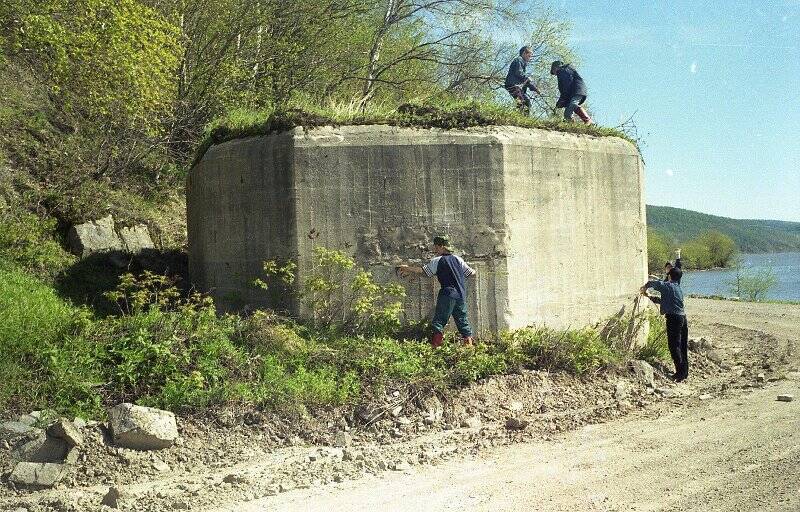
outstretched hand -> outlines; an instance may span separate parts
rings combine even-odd
[[[397,267],[397,272],[400,276],[404,278],[410,275],[411,273],[411,269],[409,265],[401,265]]]

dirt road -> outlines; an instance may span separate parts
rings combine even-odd
[[[604,510],[800,511],[800,377],[797,354],[791,347],[800,340],[800,307],[737,303],[696,299],[689,302],[691,336],[709,335],[733,372],[739,371],[735,363],[742,354],[748,362],[762,360],[767,383],[731,390],[722,385],[718,392],[699,391],[690,383],[674,387],[675,397],[658,412],[644,413],[603,424],[591,425],[549,441],[508,446],[482,452],[479,458],[448,461],[440,465],[415,467],[401,473],[392,473],[329,486],[293,491],[255,501],[225,505],[217,511],[371,511],[516,510],[561,511]],[[777,394],[794,394],[795,402],[777,402]]]

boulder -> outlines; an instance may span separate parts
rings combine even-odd
[[[138,254],[144,250],[149,249],[154,249],[154,244],[150,236],[147,226],[143,225],[138,225],[130,227],[124,227],[120,229],[119,234],[122,242],[123,248],[126,252],[133,254]]]
[[[43,434],[31,440],[14,450],[13,454],[18,460],[23,461],[37,463],[48,463],[63,462],[67,455],[70,447],[68,443],[62,439],[51,437]]]
[[[110,215],[107,217],[94,221],[72,226],[68,233],[67,239],[68,245],[72,253],[82,258],[94,253],[119,250],[123,250],[123,244],[115,230],[113,217]]]
[[[108,410],[110,428],[114,442],[117,446],[139,450],[151,450],[167,448],[173,444],[179,437],[175,416],[172,412],[140,406],[128,403],[123,403]]]
[[[333,446],[343,448],[349,447],[352,443],[352,437],[349,433],[341,431],[335,434],[333,442]]]
[[[642,360],[631,360],[629,365],[637,380],[642,384],[648,387],[654,387],[655,383],[654,378],[654,369],[650,364]]]
[[[522,430],[526,428],[530,423],[526,420],[521,418],[515,417],[509,417],[506,421],[506,428],[513,430]]]
[[[472,416],[467,418],[461,422],[461,426],[467,428],[473,429],[477,429],[482,426],[482,422],[480,418],[476,416]]]
[[[6,439],[26,435],[34,432],[36,428],[28,424],[17,421],[10,421],[8,422],[0,423],[0,439]]]
[[[65,419],[61,419],[47,428],[47,434],[55,438],[62,439],[68,443],[71,447],[80,446],[84,441],[83,436],[76,426],[70,421]]]
[[[64,474],[65,466],[62,464],[49,463],[19,462],[15,467],[9,477],[9,482],[19,486],[35,488],[46,488],[51,487],[60,481]]]

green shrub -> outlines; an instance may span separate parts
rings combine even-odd
[[[376,284],[370,272],[356,267],[354,259],[341,251],[316,246],[313,256],[312,270],[294,291],[312,318],[314,327],[319,330],[378,336],[392,335],[400,329],[405,288],[396,283]],[[267,290],[272,285],[277,284],[289,290],[295,279],[296,264],[292,262],[281,264],[271,259],[263,264],[264,274],[269,282],[257,278],[253,284]]]
[[[593,135],[618,137],[634,142],[622,132],[616,129],[578,123],[563,122],[560,118],[538,119],[520,114],[517,110],[507,105],[470,100],[466,101],[441,101],[430,103],[405,103],[394,108],[383,105],[372,104],[363,112],[356,104],[349,102],[321,105],[317,102],[298,100],[285,108],[279,109],[270,108],[260,111],[235,110],[209,124],[196,154],[195,163],[199,161],[211,145],[235,139],[287,131],[299,126],[306,127],[352,125],[381,125],[431,127],[450,129],[462,129],[471,127],[507,125]]]
[[[647,338],[645,344],[637,349],[636,359],[644,360],[651,363],[670,360],[670,354],[667,342],[666,331],[666,325],[664,317],[651,310],[648,310],[647,318],[649,323],[649,328]]]
[[[54,219],[41,217],[25,211],[21,211],[15,208],[0,212],[0,267],[16,266],[43,277],[53,277],[76,259],[65,251],[56,240],[56,223]]]
[[[597,330],[589,328],[577,330],[558,331],[546,328],[535,328],[529,327],[514,331],[506,332],[502,335],[506,342],[517,346],[519,351],[522,355],[524,365],[528,367],[541,368],[553,371],[564,371],[579,374],[597,370],[615,361],[615,355],[609,346],[602,338]]]
[[[241,318],[229,315],[218,317],[213,302],[208,298],[195,293],[184,300],[168,278],[146,272],[138,279],[130,275],[124,275],[117,290],[108,296],[121,305],[122,315],[105,319],[97,323],[91,335],[106,347],[102,363],[107,370],[109,379],[106,391],[119,400],[136,401],[149,405],[168,408],[205,405],[211,396],[219,396],[226,383],[235,377],[246,361],[246,354],[233,344],[232,338],[240,329]]]

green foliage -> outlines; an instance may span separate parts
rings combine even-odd
[[[681,247],[682,264],[684,269],[704,269],[729,266],[738,251],[734,241],[726,235],[716,230],[711,230],[699,234],[698,236],[683,243]],[[651,272],[663,271],[663,267],[666,261],[672,261],[672,242],[666,234],[648,226],[648,266]]]
[[[170,409],[197,408],[228,402],[247,402],[278,409],[326,406],[352,403],[387,386],[408,385],[439,388],[462,386],[484,378],[530,368],[581,374],[597,371],[628,356],[625,350],[632,331],[624,315],[613,322],[614,328],[559,331],[542,328],[525,328],[467,348],[449,333],[442,348],[434,349],[424,342],[372,335],[349,335],[302,326],[270,312],[257,312],[250,317],[218,316],[210,300],[198,295],[180,296],[166,277],[150,274],[122,276],[117,290],[109,295],[120,307],[120,315],[98,318],[59,299],[51,288],[15,270],[0,272],[0,341],[6,349],[0,356],[0,369],[6,377],[0,384],[0,406],[10,408],[37,406],[90,415],[100,415],[104,406],[124,400]],[[325,261],[345,264],[340,255],[325,251]]]
[[[382,285],[376,283],[369,271],[356,268],[355,260],[341,251],[315,247],[313,257],[313,268],[297,290],[297,296],[310,314],[317,329],[366,334],[373,336],[392,335],[400,328],[405,290],[401,285],[394,283]],[[266,261],[263,267],[266,277],[272,281],[277,281],[287,286],[293,283],[296,264],[291,262],[280,265],[274,261]],[[258,278],[254,284],[267,290],[269,284]]]
[[[700,234],[696,239],[700,244],[705,245],[708,249],[709,258],[712,267],[727,267],[731,262],[737,252],[736,244],[730,237],[716,230],[710,230]]]
[[[735,297],[746,298],[752,301],[763,300],[767,292],[777,284],[777,278],[772,268],[749,268],[744,265],[743,259],[739,258],[734,263],[735,274],[732,279],[727,283],[731,292]]]
[[[9,208],[4,211],[0,211],[0,267],[7,266],[19,267],[40,276],[53,277],[75,259],[64,250],[56,240],[56,224],[53,219],[43,218],[23,210]]]
[[[134,0],[10,0],[3,9],[2,18],[11,21],[13,29],[6,32],[5,51],[11,55],[30,53],[39,58],[35,61],[50,78],[51,94],[56,95],[70,112],[88,119],[101,119],[104,128],[124,123],[128,126],[140,125],[156,129],[160,114],[168,106],[175,86],[173,79],[180,51],[177,31],[155,11]]]
[[[670,354],[666,334],[666,323],[664,317],[651,310],[647,309],[647,317],[649,328],[647,338],[645,344],[637,349],[636,359],[644,360],[652,364],[663,361],[670,361]]]
[[[608,343],[602,339],[599,332],[593,329],[588,329],[559,331],[543,328],[524,328],[515,331],[507,332],[502,335],[503,340],[521,354],[524,364],[530,367],[547,369],[553,371],[565,371],[580,374],[596,370],[613,362],[615,357]]]
[[[101,381],[94,363],[95,346],[79,336],[90,319],[89,312],[74,307],[57,296],[51,287],[19,270],[0,268],[0,376],[0,409],[20,407],[33,408],[44,408],[50,405],[64,409],[90,408],[97,403],[91,392],[93,384]]]
[[[655,229],[648,226],[647,233],[648,268],[651,273],[663,272],[664,265],[667,261],[671,261],[673,253],[672,242],[665,234]]]
[[[696,238],[685,243],[681,246],[682,260],[684,268],[689,269],[706,269],[714,267],[710,248],[704,243]]]
[[[647,219],[648,225],[664,233],[681,244],[709,230],[716,230],[732,238],[740,251],[749,253],[800,251],[800,223],[768,220],[734,219],[710,215],[688,210],[669,207],[647,205]]]

